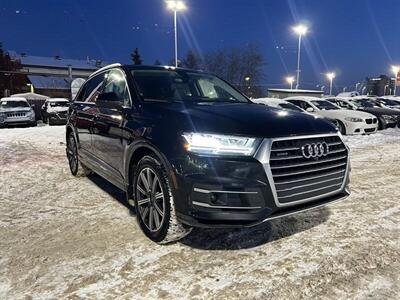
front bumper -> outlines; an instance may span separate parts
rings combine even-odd
[[[367,124],[363,122],[346,122],[345,127],[346,125],[346,134],[351,135],[358,135],[376,133],[378,130],[378,123],[372,124]]]
[[[33,117],[33,119],[29,117],[15,117],[11,118],[5,117],[1,123],[0,121],[0,126],[4,126],[2,127],[9,126],[26,125],[30,125],[35,123],[35,119]]]
[[[240,158],[205,157],[190,155],[185,159],[175,162],[176,170],[173,181],[176,187],[175,204],[178,219],[185,224],[197,227],[244,227],[253,226],[268,220],[296,213],[345,199],[349,194],[348,186],[349,182],[350,165],[349,156],[347,156],[347,164],[342,185],[336,190],[323,193],[324,189],[318,194],[307,192],[311,196],[305,200],[294,201],[287,203],[280,201],[275,186],[269,159],[272,140],[264,140],[254,157]]]

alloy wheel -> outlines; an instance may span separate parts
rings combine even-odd
[[[67,147],[67,156],[69,163],[70,169],[73,174],[76,173],[78,165],[78,156],[76,144],[74,137],[71,135],[70,134],[69,141]]]
[[[143,222],[148,229],[153,232],[158,231],[162,226],[164,221],[165,211],[165,196],[158,176],[151,168],[147,167],[143,168],[139,174],[136,185],[136,194],[138,207],[138,211]]]

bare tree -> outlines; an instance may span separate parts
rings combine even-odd
[[[254,44],[250,44],[242,48],[229,48],[217,50],[206,54],[204,58],[203,69],[216,74],[234,85],[244,93],[250,97],[257,97],[262,95],[262,91],[259,86],[260,82],[264,77],[263,69],[265,62],[259,46]]]

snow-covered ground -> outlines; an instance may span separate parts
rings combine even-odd
[[[311,298],[346,299],[400,299],[400,163],[400,129],[387,130],[374,135],[345,138],[352,151],[352,196],[347,200],[331,206],[266,223],[251,229],[229,230],[196,229],[182,241],[168,246],[160,246],[149,241],[137,227],[135,217],[125,205],[124,194],[99,177],[75,178],[70,175],[65,155],[64,127],[46,127],[0,130],[0,299],[77,299],[81,298],[102,299],[106,298],[143,299],[175,298],[184,299],[288,299]]]

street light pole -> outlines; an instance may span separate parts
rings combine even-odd
[[[296,83],[296,89],[299,89],[300,71],[300,66],[301,50],[301,46],[302,34],[299,34],[298,43],[298,47],[297,64],[297,68],[296,72],[297,76]]]
[[[394,84],[393,95],[396,96],[396,92],[397,78],[398,74],[400,70],[400,67],[398,66],[393,65],[392,67],[392,71],[393,71],[395,77],[394,82]]]
[[[286,77],[287,84],[288,82],[290,86],[291,91],[293,88],[293,83],[295,79],[293,78],[295,77],[290,76],[288,77]]]
[[[298,25],[294,27],[293,26],[293,30],[297,35],[298,33],[298,43],[297,60],[296,79],[296,89],[300,88],[299,87],[300,81],[300,74],[301,70],[300,70],[301,50],[301,46],[302,36],[306,34],[308,30],[308,29],[306,26],[302,25]]]
[[[174,10],[174,38],[175,56],[175,67],[178,67],[178,50],[177,33],[177,12],[178,11]]]
[[[174,14],[174,40],[175,60],[175,67],[178,67],[178,43],[177,24],[177,13],[178,11],[182,11],[186,9],[186,6],[183,1],[169,0],[171,1],[166,1],[168,9],[173,10]]]
[[[333,84],[333,80],[335,77],[336,76],[335,73],[327,73],[326,75],[330,82],[330,95],[332,95]]]

